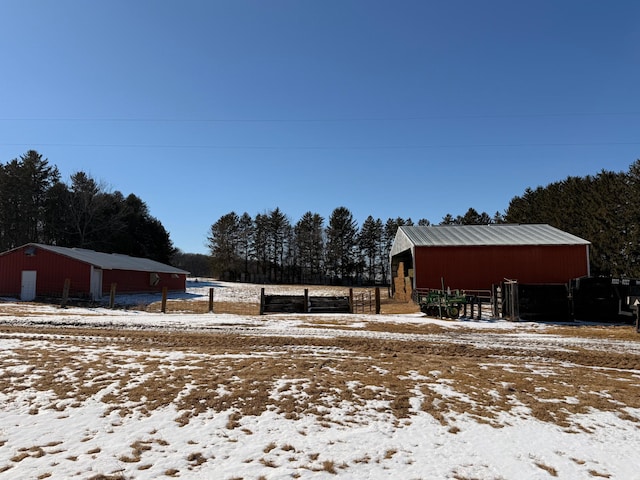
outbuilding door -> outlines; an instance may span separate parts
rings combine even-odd
[[[91,271],[90,291],[92,300],[98,300],[102,298],[102,269],[92,266]]]
[[[21,290],[20,299],[23,301],[31,301],[35,299],[36,295],[36,283],[37,271],[22,271],[21,278]]]

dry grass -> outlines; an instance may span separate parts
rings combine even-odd
[[[394,341],[349,337],[331,339],[317,338],[257,337],[202,333],[115,331],[83,329],[51,329],[60,335],[51,339],[49,349],[16,348],[10,362],[29,366],[34,376],[3,374],[0,378],[0,390],[10,397],[27,388],[54,393],[54,401],[31,406],[35,412],[44,409],[63,410],[73,403],[81,403],[109,385],[113,391],[101,399],[111,410],[127,416],[134,410],[144,413],[171,404],[185,413],[175,421],[185,425],[195,416],[211,411],[230,411],[227,429],[241,428],[241,418],[246,415],[259,415],[269,409],[274,409],[290,420],[313,414],[321,425],[336,423],[329,413],[336,403],[346,402],[354,406],[353,413],[340,420],[341,425],[362,422],[362,415],[386,414],[400,423],[416,413],[409,400],[419,392],[421,399],[419,409],[430,414],[454,433],[460,431],[454,419],[463,412],[499,429],[498,414],[525,405],[537,419],[557,424],[570,431],[576,428],[571,416],[595,409],[615,412],[621,417],[640,424],[640,419],[630,415],[625,407],[640,408],[639,356],[579,349],[537,352],[534,358],[529,350],[480,349],[471,346],[425,341]],[[126,462],[140,462],[145,451],[161,441],[150,439],[132,444],[130,453],[120,459]],[[149,349],[185,352],[184,360],[169,361],[144,355]],[[70,350],[69,346],[81,346],[86,352],[96,347],[100,354],[87,357]],[[142,355],[131,363],[119,348],[139,351]],[[40,454],[40,450],[20,452],[13,461]],[[244,358],[223,356],[230,353],[250,355]],[[265,454],[278,447],[274,442],[265,448]],[[103,351],[105,341],[118,348]],[[383,406],[374,411],[370,406],[373,401]],[[444,385],[456,395],[443,394]],[[224,386],[224,394],[217,390],[218,386]]]
[[[235,302],[214,302],[214,313],[225,314],[231,314],[255,316],[259,315],[260,307],[259,297],[255,303]],[[166,311],[169,313],[173,312],[184,313],[205,314],[209,312],[209,306],[208,301],[174,300],[167,301]],[[156,313],[161,311],[161,302],[156,302],[146,306],[139,307],[139,309]]]
[[[586,325],[578,323],[574,324],[569,323],[564,325],[555,327],[546,331],[540,333],[547,333],[557,335],[561,335],[569,337],[576,337],[597,338],[605,340],[624,340],[640,342],[640,334],[636,331],[635,326],[629,325]]]
[[[550,475],[553,477],[557,477],[558,473],[556,469],[540,462],[535,462],[535,465],[539,468],[545,471]]]
[[[611,478],[611,476],[610,474],[602,473],[599,472],[594,470],[589,470],[589,472],[590,476],[594,477],[605,478]]]
[[[322,466],[322,470],[332,474],[337,474],[336,467],[334,462],[329,460],[324,460]]]
[[[9,401],[27,389],[48,393],[49,400],[31,404],[33,415],[46,408],[62,413],[108,389],[110,393],[101,397],[108,413],[144,415],[170,404],[183,413],[174,421],[184,426],[195,417],[212,412],[228,412],[227,429],[252,433],[242,426],[242,417],[274,411],[291,420],[315,415],[318,425],[349,427],[383,415],[396,425],[403,425],[420,412],[429,414],[454,434],[461,432],[456,420],[462,413],[497,429],[505,426],[500,412],[525,415],[560,426],[567,432],[590,431],[574,420],[575,415],[597,410],[614,412],[618,417],[640,426],[640,418],[630,411],[640,408],[640,354],[585,349],[580,347],[527,349],[518,346],[486,348],[443,341],[444,334],[451,331],[439,326],[380,322],[369,322],[365,328],[371,331],[423,334],[419,340],[400,341],[349,336],[306,338],[257,335],[42,327],[34,328],[0,326],[0,334],[14,339],[19,332],[24,346],[13,348],[11,356],[0,357],[0,390]],[[319,453],[301,452],[289,443],[270,443],[263,448],[264,456],[258,460],[264,467],[275,468],[282,462],[304,459],[309,470],[336,475],[344,466],[321,458]],[[570,326],[547,328],[544,333],[607,340],[640,341],[632,327]],[[143,461],[146,451],[166,446],[165,440],[151,436],[134,442],[119,460],[145,471],[153,466]],[[9,460],[14,463],[55,453],[58,444],[52,443],[21,449]],[[305,317],[305,325],[351,329],[350,321],[358,322],[358,316],[341,318]],[[209,461],[202,452],[184,452],[190,470]],[[391,459],[399,452],[390,448],[375,458],[365,456],[354,463],[378,462]],[[47,349],[30,348],[27,342],[44,334],[49,334]],[[344,403],[353,407],[338,419],[330,414],[335,405]],[[537,467],[553,477],[560,475],[555,468],[532,458]],[[382,307],[397,310],[410,307],[387,301]],[[609,478],[609,474],[589,469],[590,477]],[[182,472],[172,469],[164,471],[165,477],[179,477]],[[96,476],[93,480],[118,480],[121,476]],[[257,305],[235,304],[236,309],[257,309]],[[86,452],[92,456],[101,452],[96,446]],[[181,357],[164,356],[158,353],[184,353]],[[0,467],[0,473],[12,469],[11,463]],[[584,460],[571,458],[577,465],[584,465]],[[15,366],[21,366],[20,374],[13,373]]]

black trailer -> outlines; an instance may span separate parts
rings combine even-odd
[[[586,277],[576,279],[571,282],[571,288],[573,300],[573,316],[577,320],[619,323],[627,323],[631,324],[635,322],[635,315],[634,304],[636,300],[640,300],[640,279],[601,277]]]

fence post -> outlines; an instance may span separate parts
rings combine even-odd
[[[353,293],[353,288],[350,288],[349,291],[349,305],[350,313],[354,314],[354,310]]]
[[[381,302],[380,291],[380,287],[376,287],[375,290],[375,312],[376,314],[380,314],[381,310]]]
[[[260,307],[259,314],[262,315],[264,314],[265,298],[265,288],[263,287],[261,288]]]
[[[309,299],[309,292],[308,288],[305,288],[304,291],[304,309],[305,313],[308,313],[310,308]]]
[[[115,283],[111,283],[110,290],[110,298],[109,305],[112,310],[115,306],[116,288],[117,284]]]
[[[209,291],[209,313],[213,313],[214,311],[214,288],[210,288]]]
[[[161,311],[162,313],[166,313],[167,299],[167,287],[163,287],[162,292],[162,298]]]
[[[68,278],[64,280],[63,290],[61,304],[61,308],[66,308],[66,305],[68,300],[71,280]]]

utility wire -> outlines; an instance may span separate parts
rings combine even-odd
[[[144,123],[317,123],[382,122],[421,121],[444,119],[474,119],[497,118],[538,118],[561,117],[592,117],[615,116],[639,116],[640,112],[557,112],[553,113],[526,113],[504,114],[458,114],[426,115],[402,117],[346,117],[324,118],[212,118],[197,119],[193,118],[156,118],[134,117],[130,118],[120,117],[89,118],[85,117],[0,117],[0,121],[25,122],[108,122],[116,123],[121,122]]]
[[[37,142],[25,143],[0,143],[1,146],[22,146],[96,148],[161,148],[172,149],[176,148],[193,149],[238,150],[394,150],[468,148],[497,148],[548,147],[571,147],[594,146],[623,146],[640,145],[640,142],[569,142],[539,143],[494,143],[462,144],[435,144],[413,145],[347,146],[302,146],[234,145],[179,144],[107,144],[89,143],[85,144],[75,143],[41,143]]]

